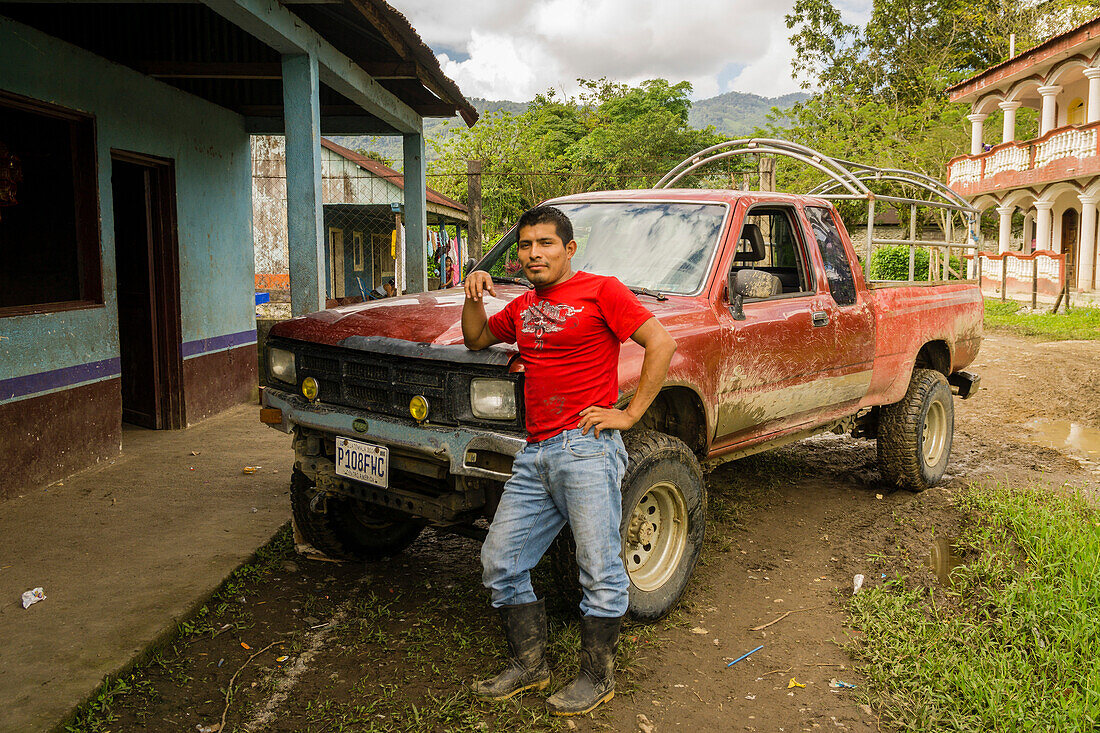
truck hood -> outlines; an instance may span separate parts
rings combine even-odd
[[[461,314],[465,296],[462,288],[452,288],[343,306],[293,318],[276,324],[270,332],[271,336],[328,345],[337,346],[347,338],[358,336],[391,338],[432,345],[461,345],[463,341],[461,329]],[[641,295],[641,302],[662,321],[671,316],[697,311],[704,306],[694,298],[670,298],[664,302]],[[524,287],[496,283],[497,297],[486,296],[485,307],[488,315],[499,312],[512,300],[528,290]],[[511,344],[496,348],[516,349]]]

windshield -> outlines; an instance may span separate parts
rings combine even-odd
[[[726,206],[717,204],[621,202],[555,204],[572,222],[578,247],[572,261],[572,270],[617,277],[627,287],[642,288],[664,293],[693,294],[701,288],[724,221]],[[500,240],[476,268],[497,276],[523,278],[516,251],[517,231],[513,229]]]

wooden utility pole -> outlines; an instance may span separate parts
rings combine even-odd
[[[760,156],[759,161],[760,185],[760,191],[774,192],[775,188],[775,157]]]
[[[467,160],[468,172],[468,204],[469,230],[468,245],[470,256],[479,261],[483,253],[482,234],[482,206],[481,177],[483,162],[479,160]]]

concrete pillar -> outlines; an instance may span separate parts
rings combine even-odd
[[[406,246],[405,256],[406,289],[411,293],[427,291],[427,263],[426,236],[427,232],[426,209],[426,165],[423,135],[419,133],[403,134],[404,217]]]
[[[1086,123],[1091,123],[1100,121],[1100,68],[1092,67],[1084,69],[1084,75],[1088,78],[1089,82],[1086,113]]]
[[[1096,243],[1097,205],[1100,197],[1081,194],[1079,198],[1081,206],[1080,236],[1078,250],[1077,281],[1077,288],[1084,290],[1092,290],[1094,285],[1094,269],[1096,261]]]
[[[980,113],[975,113],[967,116],[972,125],[971,132],[971,155],[980,155],[983,151],[983,124],[988,115]]]
[[[1040,136],[1044,135],[1051,130],[1055,128],[1056,122],[1056,96],[1063,90],[1061,86],[1053,85],[1051,86],[1042,86],[1037,89],[1042,98],[1040,132]]]
[[[995,208],[999,215],[999,233],[998,235],[999,253],[1003,253],[1011,250],[1011,235],[1012,217],[1015,211],[1015,206],[1003,206]]]
[[[308,54],[282,56],[282,75],[286,156],[287,204],[289,272],[292,316],[323,310],[325,303],[325,266],[320,134],[318,65],[316,57]]]
[[[1016,132],[1016,110],[1021,106],[1022,102],[1010,101],[1002,102],[998,105],[1003,112],[1002,143],[1007,143],[1015,140]]]
[[[1036,201],[1034,205],[1036,210],[1036,225],[1035,250],[1052,250],[1052,212],[1053,202],[1043,201]]]

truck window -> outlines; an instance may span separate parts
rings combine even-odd
[[[739,237],[738,247],[731,269],[731,273],[743,269],[753,269],[766,272],[778,278],[782,284],[782,296],[808,294],[812,292],[806,261],[791,208],[752,208],[745,217]]]
[[[700,290],[711,267],[728,211],[727,205],[680,202],[570,202],[555,205],[571,219],[578,248],[571,263],[574,270],[617,277],[625,286],[646,288],[663,293],[690,295]],[[477,268],[499,276],[519,277],[523,275],[516,251],[517,232],[513,229],[498,241]]]
[[[832,297],[838,305],[853,305],[856,301],[856,294],[853,276],[846,250],[831,212],[824,207],[806,207],[806,212],[821,255]]]

